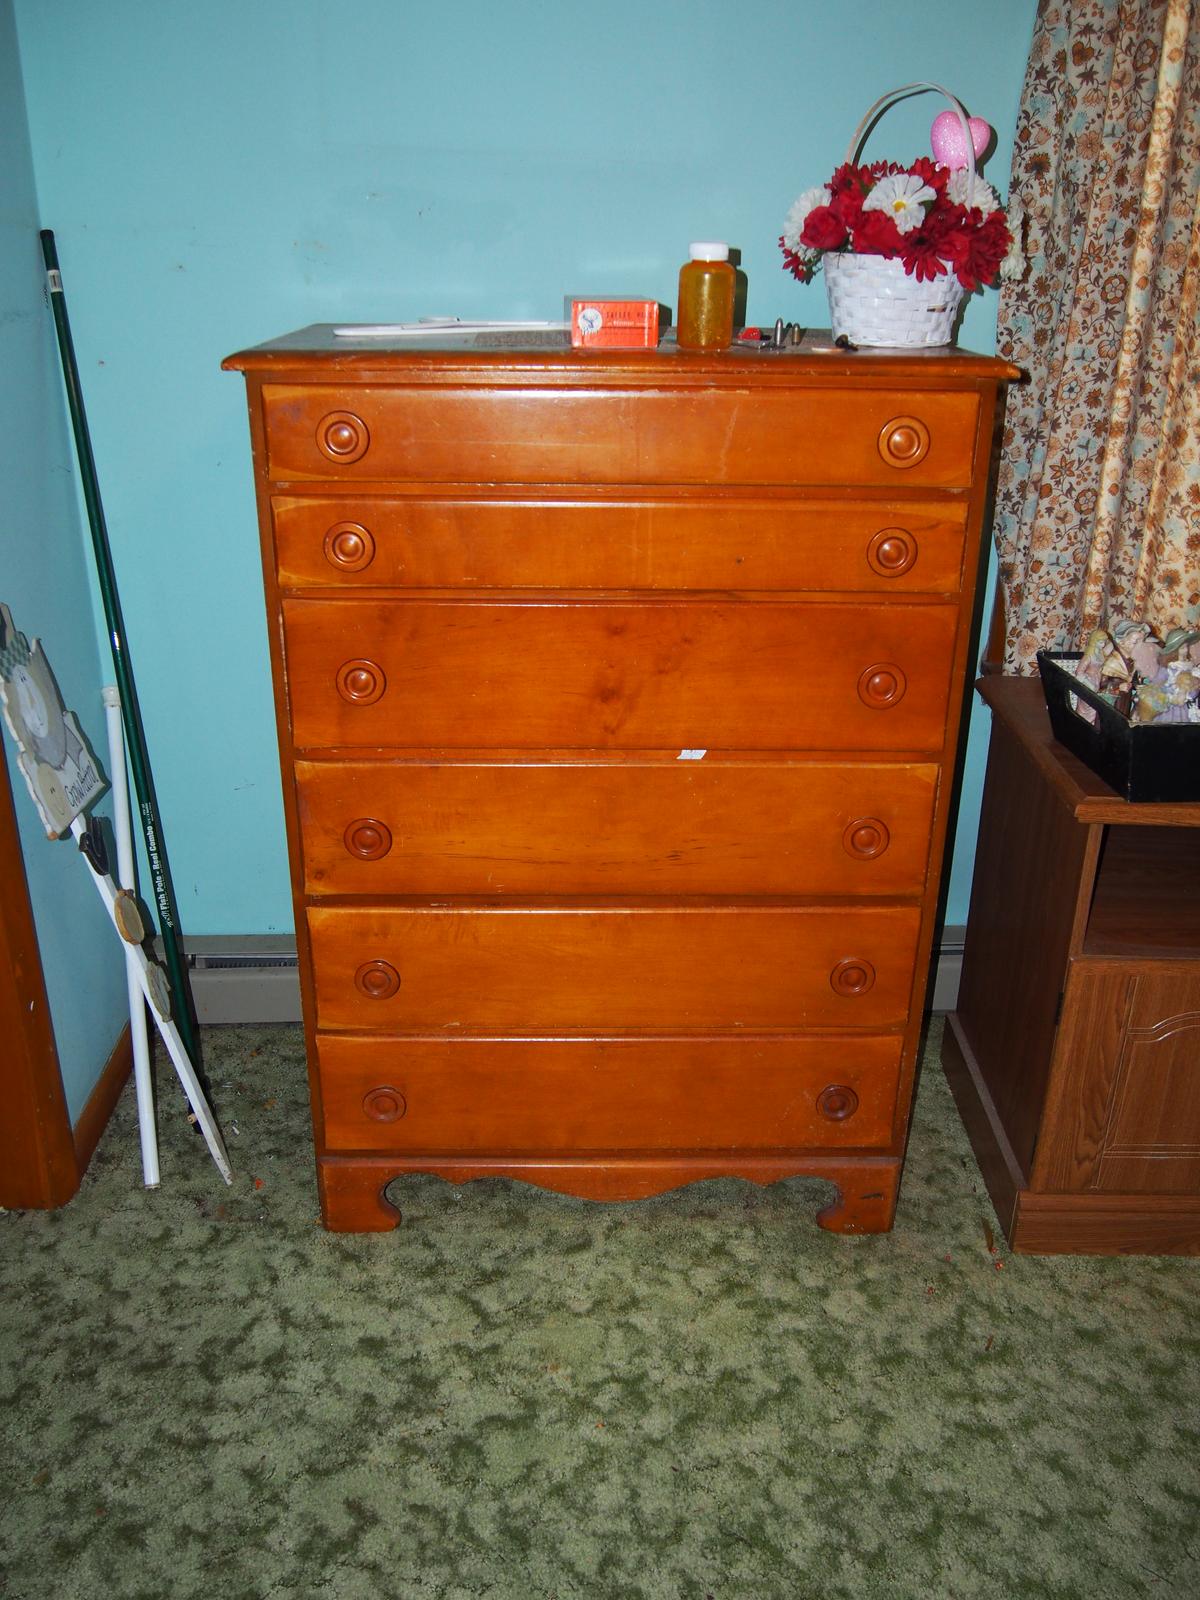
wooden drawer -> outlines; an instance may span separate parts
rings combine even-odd
[[[494,906],[479,903],[463,906],[308,907],[319,1027],[396,1031],[440,1029],[501,1031],[766,1028],[885,1027],[901,1024],[907,1012],[920,915],[918,907],[842,905],[820,907],[708,906]]]
[[[317,1035],[324,1145],[332,1150],[385,1150],[402,1153],[624,1151],[885,1147],[892,1142],[901,1043],[897,1037],[601,1040],[487,1040],[371,1039]]]
[[[955,593],[961,585],[966,507],[960,502],[884,500],[864,503],[778,499],[678,498],[660,501],[463,499],[276,495],[271,502],[278,576],[283,587],[328,586],[428,588],[824,591]]]
[[[296,774],[306,890],[318,894],[692,894],[885,895],[920,894],[924,885],[938,769],[932,765],[644,759],[627,761],[297,762]]]
[[[971,480],[979,397],[974,394],[859,388],[775,388],[691,387],[646,389],[494,388],[268,384],[262,389],[270,479],[277,481],[339,478],[354,481],[397,479],[415,483],[740,484],[967,487]]]
[[[848,605],[696,600],[683,605],[662,601],[329,600],[294,599],[282,605],[295,745],[481,749],[708,749],[941,750],[957,623],[957,608],[933,603]]]

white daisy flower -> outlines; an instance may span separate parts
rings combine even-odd
[[[797,252],[801,252],[800,235],[808,216],[816,207],[829,205],[832,198],[831,190],[827,187],[810,188],[795,200],[788,212],[783,231],[783,239],[787,247]]]
[[[986,215],[1000,208],[999,198],[995,190],[987,181],[976,175],[972,186],[969,168],[963,167],[953,171],[948,181],[947,192],[949,199],[955,204],[978,208]]]
[[[919,227],[924,219],[924,204],[936,198],[935,192],[918,175],[903,173],[881,177],[863,201],[863,210],[881,210],[891,217],[900,233],[907,233]]]

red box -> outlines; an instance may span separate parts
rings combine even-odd
[[[656,348],[659,336],[659,306],[657,301],[608,296],[588,297],[568,297],[566,306],[573,346],[609,348]]]

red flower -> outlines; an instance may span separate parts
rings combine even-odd
[[[864,196],[862,189],[855,183],[845,187],[833,196],[830,209],[843,223],[848,230],[854,229],[862,212]]]
[[[846,163],[835,170],[829,185],[831,194],[836,197],[851,187],[856,188],[861,194],[871,181],[868,171],[851,163]]]
[[[999,211],[991,213],[985,220],[977,209],[964,212],[959,224],[941,240],[940,254],[954,271],[960,282],[969,292],[994,281],[1011,239],[1003,214]]]
[[[939,196],[943,194],[950,177],[950,169],[925,157],[920,157],[915,160],[907,170],[920,177]]]
[[[933,202],[920,228],[903,237],[900,254],[907,274],[916,276],[919,281],[930,281],[945,274],[952,247],[949,242],[961,229],[967,220],[968,214],[964,207],[950,203],[943,194]]]
[[[854,252],[878,254],[890,258],[898,254],[901,248],[902,237],[893,219],[883,211],[863,211],[853,230],[852,244]]]
[[[968,213],[965,207],[952,202],[943,195],[938,197],[930,207],[920,231],[925,239],[939,244],[968,223]]]
[[[861,212],[863,200],[874,181],[867,168],[847,163],[837,169],[830,180],[831,204],[830,208],[849,230],[853,228]]]
[[[901,237],[900,254],[906,274],[916,277],[920,281],[930,281],[946,273],[946,267],[939,255],[939,241],[928,237],[926,228],[921,228]]]
[[[821,251],[837,249],[846,241],[848,231],[846,225],[829,206],[817,206],[809,214],[800,235],[801,244],[809,248]]]
[[[784,256],[783,269],[792,272],[794,277],[803,282],[810,282],[814,275],[814,265],[810,260],[800,255],[788,246],[782,234],[778,241]]]

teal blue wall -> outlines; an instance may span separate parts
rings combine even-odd
[[[1036,0],[926,0],[918,7],[864,0],[848,7],[808,0],[609,0],[597,7],[547,7],[542,0],[451,0],[434,7],[370,0],[346,8],[320,0],[210,0],[191,5],[124,0],[16,0],[41,215],[57,233],[184,926],[192,933],[263,932],[291,926],[245,419],[240,381],[217,370],[223,354],[314,320],[395,320],[430,313],[556,316],[565,290],[628,290],[674,303],[677,268],[690,238],[722,236],[742,251],[751,320],[826,321],[823,286],[803,290],[782,273],[776,242],[790,200],[837,165],[861,112],[883,90],[917,78],[945,82],[999,130],[990,172],[1003,190]],[[898,156],[922,152],[938,101],[927,95],[890,113],[868,150]],[[994,348],[995,292],[969,308],[963,344]],[[949,919],[965,919],[968,866],[957,871]]]
[[[41,638],[68,705],[74,709],[103,767],[107,768],[105,727],[99,692],[103,681],[52,324],[43,299],[44,276],[37,239],[38,212],[10,0],[0,0],[0,148],[4,153],[4,174],[0,189],[0,482],[4,487],[0,534],[0,594],[23,633]],[[76,1120],[127,1018],[124,960],[108,918],[71,840],[48,842],[15,760],[6,728],[0,734],[8,765],[69,1113]]]

